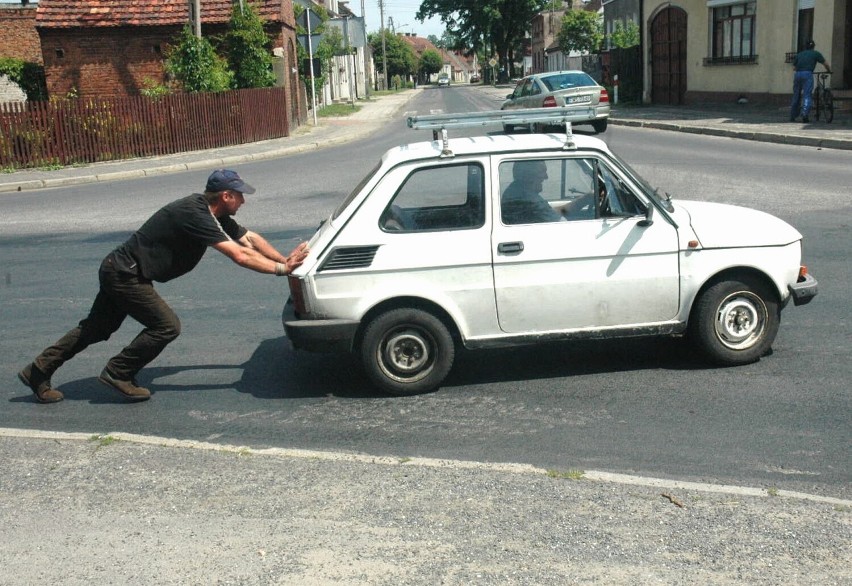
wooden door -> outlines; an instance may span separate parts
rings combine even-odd
[[[680,105],[684,103],[686,89],[686,52],[687,14],[682,8],[670,7],[659,12],[652,20],[650,29],[651,45],[651,99],[654,104]]]

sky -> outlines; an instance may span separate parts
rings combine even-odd
[[[438,17],[427,20],[422,24],[415,17],[422,0],[384,0],[384,7],[385,27],[400,33],[415,33],[419,36],[424,37],[434,35],[440,38],[444,30],[444,26]],[[363,1],[367,33],[379,32],[381,26],[381,20],[378,0],[349,0],[348,6],[356,14],[361,15],[361,5]]]

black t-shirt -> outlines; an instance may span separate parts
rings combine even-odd
[[[112,253],[118,270],[139,275],[152,281],[165,282],[185,274],[194,268],[203,256],[208,246],[231,240],[238,240],[248,232],[230,216],[215,218],[202,194],[194,194],[168,204],[153,214],[146,222]]]

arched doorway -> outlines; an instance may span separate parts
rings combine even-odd
[[[675,7],[667,7],[653,17],[650,28],[651,48],[651,102],[657,104],[680,105],[684,103],[686,89],[686,58],[687,14],[683,9]]]

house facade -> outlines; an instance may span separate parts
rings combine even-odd
[[[167,82],[164,67],[165,52],[184,26],[190,22],[189,3],[185,0],[148,0],[144,2],[132,0],[39,0],[35,22],[39,39],[49,95],[59,97],[70,95],[86,97],[138,95],[145,86]],[[297,75],[295,25],[291,0],[258,0],[254,5],[259,14],[266,22],[267,31],[274,40],[275,51],[284,61],[284,77],[282,81],[287,93],[291,124],[295,125],[306,118],[304,100]],[[230,0],[198,0],[200,7],[201,34],[206,36],[226,33],[233,4]]]
[[[726,102],[741,99],[780,105],[789,101],[792,84],[792,58],[808,39],[814,39],[818,49],[830,63],[834,72],[831,83],[834,88],[848,88],[850,84],[850,39],[852,27],[852,0],[681,0],[677,2],[642,0],[642,33],[645,68],[644,73],[643,101],[662,104],[685,104],[711,101]]]

